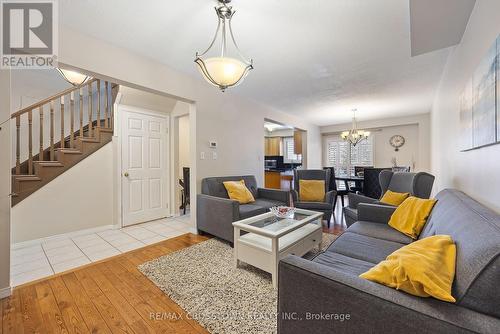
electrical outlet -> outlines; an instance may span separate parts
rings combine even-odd
[[[200,155],[200,159],[203,160],[205,159],[205,152],[201,152]]]
[[[213,152],[212,155],[213,160],[217,160],[217,152]]]

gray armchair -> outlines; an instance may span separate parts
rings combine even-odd
[[[387,170],[382,170],[379,175],[379,181],[382,192],[382,197],[388,189],[389,190],[402,193],[407,192],[414,196],[421,198],[429,198],[431,192],[435,177],[429,173],[423,172],[414,173],[404,172],[394,172]],[[358,206],[360,203],[377,204],[383,204],[378,199],[365,196],[361,194],[353,193],[348,194],[349,204],[344,209],[344,215],[346,220],[346,224],[348,227],[358,220]]]
[[[292,197],[294,202],[294,206],[298,208],[321,212],[323,213],[329,227],[333,210],[334,202],[336,198],[336,190],[330,190],[330,184],[331,172],[328,168],[327,170],[294,170],[294,189],[292,192]],[[300,190],[300,180],[325,180],[325,197],[323,202],[309,202],[301,201],[299,196]]]
[[[205,232],[214,236],[232,243],[234,238],[232,222],[236,221],[264,213],[268,212],[271,207],[276,206],[290,206],[290,193],[286,191],[258,188],[256,180],[254,176],[231,176],[227,177],[213,177],[202,179],[202,194],[197,194],[197,228],[199,233]],[[237,201],[229,199],[227,192],[223,184],[226,181],[238,181],[243,179],[247,187],[252,193],[256,201],[248,204],[241,204]]]

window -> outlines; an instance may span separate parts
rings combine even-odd
[[[284,137],[283,140],[283,148],[284,162],[287,163],[300,163],[301,161],[301,155],[298,155],[294,153],[294,138],[292,137]]]
[[[337,135],[332,136],[328,136],[324,138],[324,148],[325,156],[324,158],[325,166],[334,167],[336,175],[354,175],[354,166],[373,166],[373,134],[368,139],[361,142],[354,147],[349,143],[344,141]]]

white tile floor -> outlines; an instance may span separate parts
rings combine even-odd
[[[11,286],[17,286],[22,284],[84,265],[152,244],[190,232],[191,228],[188,215],[179,217],[167,218],[120,229],[111,229],[96,233],[71,237],[64,237],[21,248],[11,249]]]

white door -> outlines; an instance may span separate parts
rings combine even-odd
[[[126,226],[165,217],[168,215],[168,204],[169,200],[167,188],[167,183],[169,174],[167,161],[168,157],[168,126],[167,117],[139,111],[131,111],[123,107],[120,111],[122,115],[122,193],[123,225]]]

